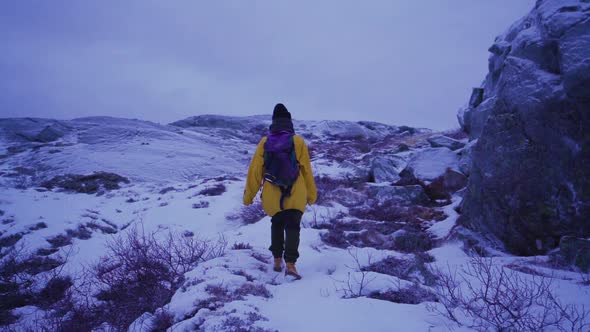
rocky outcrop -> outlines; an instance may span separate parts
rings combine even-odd
[[[506,33],[498,37],[490,49],[489,72],[482,87],[474,90],[468,106],[459,112],[459,122],[472,140],[478,139],[470,153],[471,168],[469,182],[463,203],[461,222],[468,227],[501,241],[509,251],[522,255],[535,255],[557,247],[562,237],[568,235],[586,238],[590,235],[590,122],[590,2],[574,0],[539,0],[529,14],[511,26]]]

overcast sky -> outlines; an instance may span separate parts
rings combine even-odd
[[[17,0],[0,2],[0,117],[42,117],[66,119],[95,115],[137,118],[166,123],[194,115],[210,113],[232,115],[269,114],[276,102],[284,102],[296,119],[327,119],[368,120],[438,129],[457,128],[456,110],[468,100],[472,87],[480,84],[487,72],[488,49],[495,37],[532,8],[535,0],[375,0],[371,1],[325,0],[212,1],[78,0]]]

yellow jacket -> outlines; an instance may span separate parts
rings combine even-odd
[[[285,198],[283,204],[285,209],[296,209],[304,212],[307,204],[315,204],[317,197],[317,190],[312,172],[308,149],[302,137],[296,135],[293,137],[296,156],[299,163],[300,169],[299,175],[295,183],[292,188],[290,196]],[[245,205],[251,205],[261,186],[263,180],[264,164],[264,147],[267,137],[263,137],[259,143],[250,165],[243,197],[243,201]],[[280,188],[264,180],[262,194],[262,205],[264,210],[269,216],[273,216],[280,211],[280,201],[281,193]]]

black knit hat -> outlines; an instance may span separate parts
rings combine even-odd
[[[291,115],[287,109],[282,103],[279,103],[275,105],[272,118],[274,121],[274,119],[283,118],[291,119]]]

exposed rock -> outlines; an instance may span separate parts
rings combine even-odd
[[[344,161],[340,163],[339,168],[346,170],[341,173],[346,175],[348,177],[354,178],[358,179],[362,179],[364,181],[368,180],[370,176],[370,170],[365,167],[360,167],[359,165],[348,160],[344,160]]]
[[[426,194],[422,186],[418,185],[411,185],[407,186],[373,186],[369,187],[369,197],[376,199],[379,203],[394,202],[400,205],[409,205],[416,204],[421,205],[426,204],[431,201]]]
[[[171,123],[171,125],[183,128],[196,127],[218,128],[236,130],[243,130],[248,129],[247,123],[244,119],[237,117],[218,115],[212,115],[208,114],[206,115],[202,115],[191,117]]]
[[[480,105],[483,100],[484,93],[484,89],[480,88],[473,88],[471,97],[469,101],[469,106],[473,108],[474,108]]]
[[[402,152],[409,151],[410,149],[410,148],[407,144],[403,143],[399,144],[397,148],[397,152]]]
[[[352,190],[348,188],[338,188],[329,193],[330,198],[334,201],[344,206],[349,207],[353,207],[358,206],[363,204],[366,199],[366,196],[361,194],[356,190]],[[326,193],[319,193],[320,196]]]
[[[546,252],[556,247],[560,238],[566,234],[586,239],[590,234],[590,148],[590,44],[590,3],[573,0],[539,0],[530,14],[517,22],[503,35],[498,37],[490,49],[489,72],[483,85],[483,101],[479,104],[473,103],[461,112],[460,119],[464,130],[469,133],[471,139],[478,139],[471,151],[472,166],[467,191],[463,202],[461,222],[472,229],[498,237],[513,254],[532,255]]]
[[[407,163],[406,159],[402,157],[396,156],[390,156],[386,157],[378,156],[373,159],[371,163],[370,176],[376,183],[388,182],[392,183],[400,180],[399,173],[406,167]]]
[[[573,264],[579,268],[585,273],[590,272],[590,240],[586,239],[578,238],[570,236],[565,236],[560,240],[559,250],[559,254],[564,261],[568,264]]]
[[[463,188],[467,185],[467,177],[461,173],[450,169],[448,169],[445,173],[427,185],[426,186],[426,192],[430,198],[435,199],[448,199],[452,196],[450,195]]]
[[[318,124],[318,129],[321,133],[335,138],[346,139],[365,139],[371,136],[372,131],[366,127],[360,124],[352,122],[346,121],[323,121]]]
[[[474,145],[477,141],[471,141],[470,143],[465,146],[462,150],[458,152],[459,158],[458,164],[460,172],[466,175],[467,176],[469,176],[471,172],[472,162],[472,149]]]
[[[427,140],[433,148],[440,147],[445,147],[450,149],[451,150],[457,150],[464,147],[465,143],[459,141],[449,137],[441,135],[438,135],[430,137]]]
[[[431,181],[439,177],[445,173],[448,168],[459,171],[457,154],[449,149],[444,147],[442,148],[428,148],[417,152],[411,159],[407,165],[411,167],[416,178],[423,181]]]
[[[167,194],[169,192],[173,191],[177,191],[177,189],[175,187],[171,186],[167,187],[166,187],[160,190],[159,193],[161,195]]]
[[[410,167],[406,167],[399,175],[401,179],[394,183],[394,185],[399,186],[404,186],[421,184],[421,181],[420,181],[415,177],[413,169]]]
[[[484,126],[491,112],[495,106],[497,99],[492,96],[481,103],[478,107],[474,108],[469,108],[460,110],[459,114],[460,114],[459,118],[462,125],[463,130],[467,132],[470,140],[475,139],[480,136]]]
[[[2,139],[12,143],[21,143],[40,142],[45,143],[54,141],[65,135],[70,129],[65,123],[64,121],[38,118],[9,118],[5,119],[0,119],[0,139]]]

